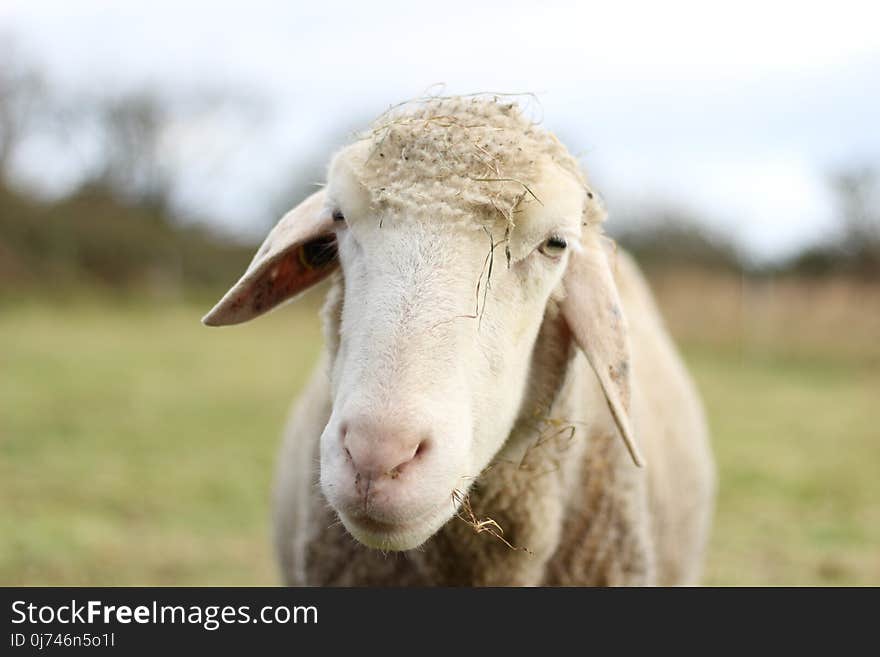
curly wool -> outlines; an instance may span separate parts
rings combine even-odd
[[[599,224],[604,218],[604,212],[588,186],[578,162],[554,135],[526,118],[515,103],[501,102],[498,97],[441,97],[405,103],[381,115],[361,139],[368,147],[350,147],[344,152],[370,196],[373,207],[387,217],[403,217],[415,206],[437,219],[477,228],[483,224],[473,219],[501,218],[511,228],[515,226],[515,212],[520,203],[535,197],[532,189],[546,166],[553,163],[574,177],[588,192],[588,197],[593,200],[585,210],[585,224]]]

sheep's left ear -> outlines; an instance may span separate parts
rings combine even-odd
[[[285,215],[270,232],[241,278],[201,321],[208,326],[222,326],[244,322],[267,312],[323,279],[338,267],[336,240],[332,218],[325,208],[325,192],[322,190],[313,194]]]
[[[630,353],[627,323],[622,309],[609,258],[613,258],[613,249],[608,254],[602,243],[604,239],[595,231],[587,229],[579,245],[573,245],[564,277],[565,297],[561,304],[561,310],[575,341],[585,354],[599,381],[620,434],[635,464],[642,467],[643,460],[635,440],[630,421],[631,384],[630,377]]]

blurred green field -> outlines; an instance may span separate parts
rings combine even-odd
[[[269,493],[279,435],[292,397],[307,377],[321,342],[314,299],[242,327],[209,331],[198,324],[203,307],[181,302],[128,304],[107,301],[39,302],[0,306],[0,585],[232,585],[276,583],[270,540]],[[686,357],[707,403],[720,473],[720,495],[706,578],[711,584],[880,584],[880,431],[877,410],[880,399],[880,357],[839,335],[803,344],[789,337],[799,329],[793,324],[779,331],[730,335],[730,326],[680,332]],[[694,326],[676,315],[672,327]]]

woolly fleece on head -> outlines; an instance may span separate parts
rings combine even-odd
[[[361,138],[338,155],[346,161],[368,193],[373,208],[387,218],[402,218],[415,206],[435,219],[479,229],[487,219],[502,220],[511,228],[515,227],[517,206],[524,201],[541,201],[532,192],[548,165],[555,165],[574,178],[588,193],[590,201],[584,211],[584,225],[595,225],[604,220],[605,213],[595,195],[589,188],[579,164],[555,136],[526,118],[516,104],[491,97],[439,97],[405,103],[381,115]]]

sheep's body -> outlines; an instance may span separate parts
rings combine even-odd
[[[555,137],[495,98],[428,98],[383,115],[366,135],[336,154],[329,168],[327,186],[292,209],[269,234],[246,272],[204,319],[209,326],[236,323],[258,316],[336,271],[324,311],[327,353],[293,414],[282,451],[275,502],[276,541],[285,580],[290,584],[465,585],[690,584],[699,577],[713,502],[714,474],[700,403],[637,269],[628,257],[603,250],[603,208],[576,161]],[[497,248],[507,262],[492,267]]]
[[[340,524],[318,488],[319,438],[332,410],[324,358],[296,406],[286,432],[278,474],[275,504],[276,546],[285,582],[292,585],[584,585],[695,584],[700,574],[713,505],[715,477],[700,401],[668,336],[641,275],[626,254],[617,255],[616,279],[631,332],[633,387],[632,417],[648,467],[635,468],[620,439],[594,372],[574,344],[552,301],[533,352],[529,387],[517,421],[504,447],[470,490],[470,500],[475,519],[497,521],[510,545],[456,517],[418,549],[400,553],[384,553],[359,545]],[[335,349],[342,294],[341,278],[333,282],[324,315],[329,350]]]

